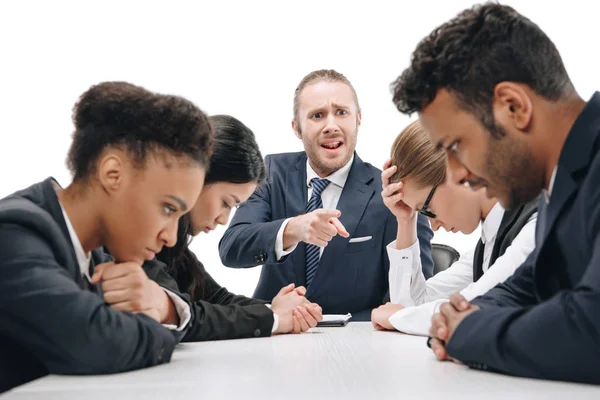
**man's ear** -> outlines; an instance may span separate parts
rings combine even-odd
[[[298,139],[302,139],[302,135],[301,135],[299,123],[298,124],[294,118],[291,122],[292,128],[295,134]]]
[[[501,82],[496,85],[494,91],[493,110],[494,114],[494,118],[504,126],[512,125],[518,130],[522,132],[527,132],[532,121],[533,111],[533,103],[529,93],[524,88],[522,85],[514,82]]]

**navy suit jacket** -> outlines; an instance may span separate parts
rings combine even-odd
[[[600,93],[595,93],[572,127],[561,153],[549,204],[543,195],[540,204],[536,233],[536,249],[512,277],[472,302],[482,308],[464,319],[459,325],[447,345],[449,355],[475,368],[488,369],[519,376],[600,384],[600,129]]]
[[[47,374],[96,374],[121,372],[164,363],[169,361],[175,345],[185,333],[168,330],[146,315],[116,311],[104,302],[100,286],[90,284],[82,276],[64,218],[51,178],[0,200],[0,392]],[[91,273],[94,265],[113,260],[100,249],[92,251]]]
[[[371,240],[349,244],[349,238],[335,236],[324,250],[316,274],[307,290],[307,298],[321,305],[324,313],[353,313],[356,319],[369,319],[371,309],[382,304],[388,292],[388,278],[389,262],[385,246],[396,239],[397,225],[395,217],[384,205],[380,194],[382,185],[380,170],[362,161],[356,154],[337,206],[341,213],[340,220],[352,238],[372,236]],[[284,220],[305,213],[307,201],[306,168],[307,157],[305,152],[268,155],[265,160],[267,166],[268,176],[249,200],[238,209],[219,246],[221,259],[224,265],[235,268],[255,267],[264,263],[254,297],[270,301],[282,287],[292,282],[298,285],[306,285],[305,256],[305,243],[301,242],[292,253],[277,262],[275,252],[275,243],[277,234]],[[418,232],[424,274],[427,278],[432,276],[433,266],[430,243],[432,232],[425,217],[419,216]]]

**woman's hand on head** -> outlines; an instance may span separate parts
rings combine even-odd
[[[404,194],[403,190],[404,186],[403,182],[390,183],[391,176],[396,172],[397,167],[392,165],[392,160],[388,160],[384,165],[384,169],[381,176],[382,178],[382,190],[381,195],[386,206],[397,219],[399,223],[409,222],[413,222],[416,217],[416,211],[403,202]]]

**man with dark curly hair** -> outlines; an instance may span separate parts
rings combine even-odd
[[[168,362],[175,346],[185,333],[191,317],[189,301],[149,279],[142,268],[143,261],[153,259],[163,246],[172,246],[176,243],[179,218],[190,210],[201,192],[212,147],[213,129],[206,115],[188,100],[175,96],[161,95],[124,82],[105,82],[91,88],[81,96],[73,111],[75,130],[67,164],[73,175],[72,183],[63,189],[52,177],[0,200],[0,392],[47,374],[101,374],[132,370]],[[114,259],[103,253],[106,247]]]
[[[554,44],[537,25],[508,6],[486,3],[466,10],[437,28],[420,42],[413,54],[410,65],[392,85],[394,103],[402,113],[418,113],[422,125],[435,144],[447,152],[453,179],[468,183],[475,188],[485,187],[489,196],[497,198],[508,209],[529,201],[542,192],[536,237],[536,249],[510,279],[469,303],[461,295],[454,295],[433,318],[429,343],[438,358],[460,360],[472,367],[526,377],[600,383],[600,356],[597,346],[600,329],[600,141],[600,93],[595,93],[587,103],[576,92]]]

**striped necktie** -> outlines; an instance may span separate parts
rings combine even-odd
[[[320,248],[315,245],[306,243],[306,285],[309,286],[314,277],[320,261]],[[310,212],[323,207],[321,198],[321,194],[323,191],[331,182],[327,179],[312,178],[311,182],[313,190],[309,201],[306,208],[306,213]]]

